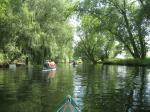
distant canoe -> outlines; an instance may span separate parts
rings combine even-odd
[[[43,71],[52,71],[57,69],[55,68],[43,68],[42,72]]]
[[[69,94],[65,99],[62,104],[58,109],[57,112],[81,112],[81,111],[74,100],[73,99]]]

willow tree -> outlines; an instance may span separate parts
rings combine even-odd
[[[101,26],[102,28],[102,24],[97,17],[94,16],[89,14],[83,14],[81,18],[81,27],[79,28],[80,36],[79,34],[80,39],[79,43],[77,43],[75,50],[75,54],[78,56],[82,57],[85,60],[92,61],[90,62],[97,63],[99,59],[100,60],[104,61],[104,60],[114,56],[113,55],[112,50],[116,49],[115,48],[115,42],[113,37],[111,35],[111,39],[110,36],[111,34],[100,29]]]
[[[7,42],[9,46],[11,45],[21,51],[21,54],[28,56],[31,60],[32,61],[36,63],[42,63],[44,59],[49,58],[63,57],[64,52],[61,51],[65,51],[64,49],[68,48],[66,51],[68,52],[72,52],[72,51],[71,47],[73,38],[72,33],[72,29],[68,22],[68,19],[69,13],[64,13],[67,11],[66,2],[59,0],[31,0],[33,1],[27,0],[6,0],[3,2],[2,9],[3,9],[1,13],[1,21],[5,21],[3,22],[2,22],[0,31],[3,36],[3,38],[1,38],[2,42],[6,45],[6,41]],[[4,44],[2,44],[2,49],[4,49]],[[12,60],[16,59],[18,57],[14,57]],[[7,46],[6,46],[7,49],[11,48]],[[6,15],[3,18],[2,15]]]
[[[116,41],[120,42],[124,47],[131,55],[133,58],[137,58],[144,59],[146,56],[147,51],[148,47],[146,41],[146,37],[148,34],[148,27],[149,21],[146,20],[143,15],[141,17],[140,8],[138,4],[140,2],[132,2],[128,0],[85,0],[81,2],[78,10],[83,14],[83,13],[90,14],[97,17],[103,24],[104,22],[104,26],[103,30],[110,32],[111,34],[115,36]]]
[[[15,11],[14,7],[12,7],[12,5],[10,1],[8,0],[2,0],[4,1],[0,1],[0,36],[1,34],[0,41],[0,46],[1,44],[0,49],[1,53],[7,58],[8,58],[10,59],[6,61],[12,61],[16,58],[20,57],[21,53],[20,49],[17,47],[15,42],[16,38],[16,33],[17,29],[16,25],[18,22],[17,17],[18,16],[14,15]]]
[[[68,12],[66,15],[66,11],[67,9],[66,4],[62,1],[56,1],[54,0],[53,3],[55,3],[55,5],[51,3],[52,1],[49,1],[49,4],[51,4],[51,6],[50,8],[48,4],[46,10],[48,11],[48,15],[46,16],[48,19],[48,21],[47,22],[43,29],[44,29],[48,37],[49,38],[46,38],[50,40],[46,41],[50,43],[47,43],[49,47],[51,53],[51,57],[63,60],[61,59],[71,58],[70,54],[72,54],[72,44],[73,38],[72,27],[69,25],[68,20]],[[51,14],[48,10],[48,8],[51,12]],[[48,22],[49,24],[48,26],[47,24]],[[45,39],[44,39],[45,41],[47,40]],[[45,27],[46,26],[46,29]]]
[[[122,40],[123,43],[134,58],[138,58],[143,59],[146,57],[147,49],[146,36],[147,34],[146,29],[147,31],[147,27],[146,27],[148,22],[147,21],[146,22],[144,18],[140,17],[139,16],[138,6],[137,6],[134,4],[129,3],[129,1],[125,0],[124,0],[120,3],[115,1],[112,1],[110,2],[111,6],[115,8],[116,11],[117,9],[118,15],[119,13],[122,19],[123,19],[124,23],[122,26],[122,28],[126,29],[123,31],[125,32],[124,35],[121,35],[120,40]],[[126,36],[125,34],[126,32]]]
[[[0,45],[0,50],[3,50],[5,45],[5,44],[9,42],[12,31],[11,33],[11,18],[9,18],[9,16],[7,14],[9,9],[9,5],[7,1],[0,1],[0,36],[1,34],[0,39],[0,43],[1,47]]]

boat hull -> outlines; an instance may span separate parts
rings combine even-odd
[[[61,105],[57,111],[58,112],[81,112],[75,101],[74,102],[73,98],[70,97],[72,96],[67,96],[65,100],[64,100],[62,105]]]
[[[53,71],[57,69],[55,68],[50,68],[46,69],[41,70],[43,71]]]

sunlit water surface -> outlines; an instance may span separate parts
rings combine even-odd
[[[75,67],[71,65],[67,64],[62,64],[58,66],[56,71],[48,72],[42,72],[41,67],[21,67],[14,69],[0,69],[0,112],[56,112],[56,111],[65,97],[69,94],[72,96],[79,106],[82,112],[150,112],[150,68],[134,67],[119,66],[97,65],[96,66],[90,65],[84,65],[82,64]]]

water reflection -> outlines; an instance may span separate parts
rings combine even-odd
[[[73,92],[73,96],[75,100],[79,105],[81,108],[83,105],[83,98],[85,94],[86,89],[86,85],[82,84],[83,80],[86,80],[84,78],[79,75],[75,74],[74,73],[73,81],[74,91]]]
[[[53,80],[56,74],[56,73],[55,69],[54,71],[49,72],[48,77],[49,82],[50,84]]]
[[[134,67],[118,66],[120,67],[114,66],[102,66],[96,67],[98,66],[92,67],[94,66],[90,67],[79,69],[78,70],[75,77],[77,80],[74,81],[76,86],[75,87],[76,95],[81,97],[81,104],[83,101],[83,105],[82,110],[85,112],[89,111],[90,112],[100,112],[98,111],[107,112],[136,112],[140,112],[148,110],[150,110],[150,95],[149,97],[150,92],[148,89],[149,86],[146,86],[149,84],[148,80],[149,82],[148,74],[146,74],[146,68],[138,67]],[[88,75],[84,75],[85,70]],[[79,91],[79,95],[76,92]],[[93,70],[90,69],[92,68]]]
[[[72,95],[75,100],[80,107],[83,112],[146,112],[150,111],[150,69],[143,67],[134,67],[118,66],[96,65],[97,66],[89,65],[80,65],[74,68],[66,64],[67,65],[58,65],[58,69],[55,71],[46,72],[42,72],[40,68],[16,68],[16,70],[4,69],[0,69],[0,112],[55,112],[60,103],[64,98],[68,94]]]
[[[56,70],[54,70],[50,71],[42,72],[43,77],[43,81],[44,80],[50,84],[51,84],[51,83],[53,80],[56,74]]]
[[[141,112],[142,110],[146,110],[145,105],[143,105],[144,101],[143,103],[143,98],[144,94],[145,94],[143,90],[144,90],[145,86],[145,78],[146,72],[145,68],[139,67],[133,70],[134,75],[131,76],[130,89],[128,87],[127,99],[128,97],[126,108],[127,111],[135,112],[133,111]]]

